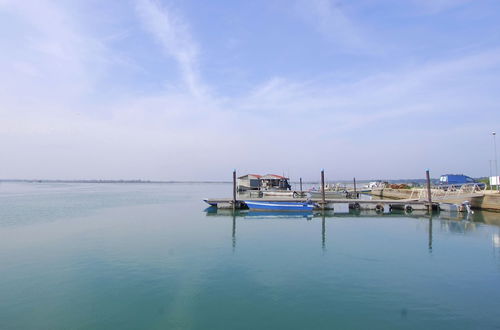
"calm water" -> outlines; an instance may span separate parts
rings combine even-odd
[[[230,196],[230,184],[80,184],[0,183],[0,329],[369,329],[500,329],[500,226],[500,214],[477,212],[467,220],[461,215],[440,213],[431,220],[423,215],[379,215],[292,217],[268,217],[204,211],[203,197]]]

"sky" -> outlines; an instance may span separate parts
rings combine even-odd
[[[428,168],[433,178],[445,173],[464,173],[475,177],[488,176],[494,155],[493,131],[500,131],[500,2],[493,0],[357,0],[349,1],[309,0],[215,1],[173,0],[74,1],[70,0],[0,0],[0,146],[2,153],[0,172],[1,179],[132,179],[155,180],[231,180],[233,168],[239,173],[274,173],[307,180],[318,179],[322,167],[328,180],[422,178]]]

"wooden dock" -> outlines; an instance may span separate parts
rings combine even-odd
[[[277,202],[305,202],[309,201],[313,202],[318,210],[335,210],[336,207],[344,207],[347,203],[349,208],[353,209],[368,210],[376,210],[384,212],[390,212],[391,209],[414,210],[427,210],[427,202],[414,199],[395,199],[391,200],[387,199],[374,199],[370,200],[358,199],[325,199],[324,204],[322,199],[312,198],[314,199],[301,198],[265,197],[263,198],[247,198],[246,201]],[[222,209],[232,209],[234,204],[234,209],[246,209],[247,207],[244,200],[236,199],[236,205],[233,199],[229,198],[214,198],[212,199],[206,199],[205,202],[215,207]],[[433,207],[437,207],[437,204],[433,202]]]
[[[431,196],[430,179],[429,170],[426,170],[428,198],[426,200],[418,199],[377,199],[379,200],[360,199],[359,195],[356,191],[356,179],[353,180],[354,188],[352,192],[346,192],[346,198],[327,198],[324,172],[324,168],[321,171],[321,190],[322,194],[321,198],[305,198],[305,193],[302,189],[302,179],[300,179],[301,185],[299,192],[291,192],[293,196],[267,196],[256,198],[251,196],[238,196],[237,189],[236,169],[232,172],[233,182],[233,194],[232,198],[216,198],[203,200],[208,204],[219,209],[232,209],[232,211],[249,208],[244,201],[267,202],[300,202],[298,203],[310,202],[314,203],[314,208],[318,210],[332,210],[335,212],[344,212],[349,209],[362,210],[374,210],[380,213],[389,213],[393,209],[401,209],[411,213],[414,210],[423,210],[432,211],[432,209],[437,208],[438,204],[432,201]]]

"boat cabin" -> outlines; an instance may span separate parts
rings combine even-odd
[[[440,176],[438,188],[439,187],[443,189],[448,189],[448,187],[452,187],[456,188],[461,187],[464,185],[473,185],[480,189],[486,189],[486,184],[482,182],[479,182],[472,178],[468,176],[461,174],[446,174]]]
[[[255,174],[246,174],[248,175],[244,175],[237,178],[237,187],[238,191],[255,190],[260,190],[261,183],[260,178],[261,180],[261,175]]]
[[[290,179],[285,177],[273,174],[268,174],[266,175],[265,175],[260,178],[261,182],[261,190],[291,190],[291,186],[288,181]]]
[[[476,181],[470,177],[467,176],[462,174],[444,174],[446,175],[441,175],[439,181],[441,185],[449,185],[454,184],[452,185],[460,184],[458,185],[469,183],[475,183]]]
[[[237,187],[238,191],[257,190],[291,190],[291,186],[289,183],[289,178],[273,174],[268,174],[263,176],[256,174],[247,174],[237,178]]]

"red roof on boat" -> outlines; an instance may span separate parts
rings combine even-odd
[[[248,174],[238,177],[240,179],[248,176],[252,176],[260,179],[262,176],[258,174]]]
[[[289,179],[286,177],[274,174],[267,174],[261,178],[268,179]]]

